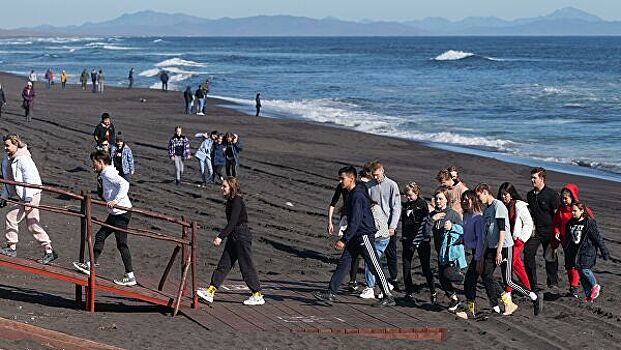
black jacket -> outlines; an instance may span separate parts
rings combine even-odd
[[[555,212],[560,206],[560,198],[558,193],[546,186],[538,193],[533,190],[527,193],[527,203],[536,229],[534,234],[544,239],[550,239],[552,234],[553,224],[553,219]]]
[[[601,251],[604,260],[608,260],[609,256],[609,252],[605,242],[599,232],[595,220],[591,218],[587,218],[580,222],[572,218],[567,224],[566,229],[567,249],[567,255],[566,259],[571,259],[575,257],[575,267],[585,269],[592,269],[596,262],[597,248]]]
[[[105,138],[106,130],[102,123],[99,123],[96,127],[93,133],[94,138],[98,145],[99,145],[104,138]],[[109,133],[110,137],[109,142],[111,145],[115,144],[116,138],[114,124],[111,123],[109,127]]]
[[[357,184],[349,194],[347,201],[347,223],[348,225],[340,241],[347,242],[356,236],[374,235],[377,231],[372,213],[370,208],[368,195],[365,186],[361,184]]]
[[[413,239],[417,234],[424,220],[429,214],[427,203],[422,197],[418,197],[416,201],[407,201],[402,204],[402,212],[401,216],[402,220],[402,236],[404,240]]]

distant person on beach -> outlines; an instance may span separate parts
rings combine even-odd
[[[28,77],[28,81],[32,84],[34,88],[35,83],[37,80],[37,76],[35,71],[33,70],[32,69]]]
[[[123,136],[118,132],[115,143],[110,145],[110,150],[109,152],[111,160],[111,163],[114,167],[119,173],[119,175],[129,182],[129,175],[134,175],[135,169],[133,154],[130,147],[126,143]]]
[[[89,74],[85,68],[80,75],[80,80],[82,89],[85,90],[86,90],[89,77]]]
[[[262,106],[261,101],[260,93],[257,93],[255,98],[256,116],[258,117],[260,114],[260,110]]]
[[[524,247],[524,259],[525,267],[532,289],[538,289],[536,255],[540,244],[543,248],[545,261],[547,278],[546,283],[548,288],[558,288],[558,258],[555,251],[550,244],[553,233],[553,218],[557,210],[560,206],[560,201],[559,194],[545,185],[546,171],[544,168],[537,167],[531,170],[531,182],[534,188],[527,193],[527,201],[535,227],[535,231]],[[551,248],[550,252],[546,251]]]
[[[92,85],[92,92],[95,93],[97,92],[97,73],[96,69],[93,69],[90,74]]]
[[[112,122],[111,117],[108,113],[103,113],[101,116],[101,121],[95,128],[93,134],[94,139],[97,145],[101,145],[104,140],[107,141],[110,145],[115,144],[116,140],[115,128]]]
[[[225,136],[225,148],[226,164],[225,162],[227,176],[237,177],[238,173],[238,169],[240,162],[240,153],[243,149],[242,145],[240,141],[238,135],[231,132],[227,132]]]
[[[226,147],[224,143],[224,137],[220,133],[214,141],[212,158],[214,171],[214,183],[222,183],[225,176],[226,157],[225,153]]]
[[[339,181],[344,189],[348,191],[347,218],[347,227],[343,235],[335,244],[335,249],[343,252],[332,276],[327,290],[314,292],[313,295],[317,300],[330,304],[334,302],[342,281],[350,271],[352,261],[356,256],[361,255],[379,284],[383,297],[374,305],[379,306],[395,306],[395,301],[389,288],[388,282],[381,268],[375,247],[375,235],[377,231],[372,212],[369,206],[369,200],[365,186],[356,182],[357,174],[356,170],[352,165],[340,169],[338,173]]]
[[[175,133],[169,140],[168,149],[168,153],[170,160],[174,161],[175,167],[175,181],[176,185],[180,185],[182,176],[184,171],[184,160],[191,158],[190,143],[187,137],[182,134],[182,129],[179,125],[175,129]]]
[[[164,70],[160,73],[160,78],[162,86],[162,90],[163,92],[167,92],[168,90],[168,85],[169,77],[168,73]]]
[[[203,112],[203,108],[205,101],[205,94],[203,89],[202,89],[200,85],[196,90],[195,92],[196,104],[196,114],[202,116],[206,115]]]
[[[528,204],[524,202],[514,186],[510,182],[505,182],[500,185],[496,199],[500,200],[507,207],[509,218],[509,225],[510,231],[505,234],[511,234],[513,240],[512,255],[512,269],[519,282],[527,289],[531,290],[530,282],[522,261],[522,252],[526,242],[530,239],[534,228],[532,218],[528,209]],[[509,286],[505,286],[505,291],[510,294],[513,289]]]
[[[129,183],[119,175],[118,171],[110,164],[109,154],[102,151],[96,151],[91,153],[90,157],[92,162],[93,170],[99,174],[102,180],[103,197],[106,202],[109,214],[105,222],[108,225],[122,229],[127,229],[131,218],[131,212],[116,207],[131,208],[132,204],[128,196]],[[118,230],[102,226],[95,235],[95,240],[93,248],[94,254],[93,259],[96,265],[104,248],[105,240],[113,233],[114,233],[118,249],[121,255],[125,271],[124,275],[119,279],[114,280],[115,284],[126,286],[132,286],[136,285],[136,279],[133,271],[132,260],[128,244],[128,234]],[[89,262],[73,262],[73,266],[79,271],[89,275],[91,266]]]
[[[32,117],[32,111],[34,107],[35,97],[36,95],[34,89],[33,84],[29,81],[25,87],[22,92],[22,100],[23,98],[22,107],[25,111],[25,115],[27,122],[30,122]]]
[[[45,78],[47,82],[47,88],[49,89],[54,82],[54,74],[51,68],[48,68],[48,69],[45,74]]]
[[[105,77],[102,69],[98,71],[96,79],[97,79],[98,92],[101,93],[105,92],[104,91],[104,87]]]
[[[213,241],[213,245],[217,247],[221,246],[222,242],[226,239],[224,250],[216,268],[212,275],[210,284],[207,289],[201,288],[197,290],[197,295],[209,303],[213,302],[216,290],[221,286],[233,266],[237,261],[244,281],[253,294],[242,303],[246,305],[263,305],[265,301],[261,292],[261,286],[253,259],[252,248],[252,241],[253,235],[248,226],[248,220],[246,208],[242,195],[241,187],[238,179],[229,176],[222,182],[221,192],[226,200],[225,208],[227,224]]]
[[[512,315],[519,307],[512,301],[512,295],[501,288],[494,276],[495,267],[501,267],[503,284],[521,295],[528,297],[532,301],[535,315],[539,314],[543,307],[543,293],[537,294],[513,279],[512,265],[513,261],[513,239],[511,234],[509,213],[505,205],[493,196],[489,185],[482,183],[475,187],[476,195],[484,207],[483,212],[483,217],[485,221],[485,241],[487,245],[484,257],[482,277],[486,288],[487,295],[493,311],[499,315],[501,311],[497,301],[504,303],[504,311],[501,315]]]
[[[585,295],[585,302],[590,303],[597,299],[601,291],[601,287],[597,282],[592,270],[596,263],[597,251],[599,249],[605,262],[610,258],[607,246],[597,227],[596,222],[590,214],[586,204],[579,202],[574,202],[571,207],[572,218],[566,225],[566,235],[567,242],[566,255],[565,259],[569,261],[573,266],[578,269],[580,279]]]
[[[11,203],[5,219],[5,236],[8,245],[0,250],[0,254],[11,257],[17,257],[17,250],[19,223],[26,219],[28,229],[44,250],[44,256],[36,261],[42,264],[48,264],[58,258],[58,254],[53,250],[49,236],[41,225],[38,207],[40,203],[42,190],[33,188],[4,184],[0,201],[0,207],[7,207],[7,200],[11,199],[20,203]],[[5,153],[2,162],[2,178],[13,181],[26,183],[34,185],[43,185],[37,168],[26,145],[17,134],[9,134],[3,138]]]
[[[184,92],[185,110],[185,114],[191,114],[194,100],[194,95],[190,86],[187,86],[185,91]]]
[[[6,98],[5,94],[4,89],[0,83],[0,117],[2,116],[2,112],[6,105]]]
[[[206,115],[207,113],[207,96],[210,91],[210,84],[209,79],[206,79],[204,83],[200,85],[200,86],[203,91],[204,98],[202,107],[201,109],[202,113]]]
[[[67,81],[68,77],[66,72],[64,71],[66,70],[62,70],[61,75],[61,83],[62,89],[66,89],[65,88]]]
[[[418,258],[429,289],[431,299],[435,292],[435,288],[433,272],[431,268],[431,247],[430,236],[425,232],[424,225],[425,221],[429,214],[427,202],[422,198],[420,186],[415,182],[410,182],[405,187],[404,191],[406,196],[406,200],[402,205],[402,212],[401,216],[402,222],[402,259],[403,275],[405,291],[404,301],[408,303],[415,303],[415,298],[414,294],[416,289],[412,279],[412,261],[415,252],[418,254]]]
[[[214,133],[218,132],[213,130],[211,134],[206,132],[200,135],[203,139],[203,140],[195,154],[195,158],[198,160],[200,172],[201,174],[202,184],[205,188],[209,184],[213,184],[212,148],[213,148],[214,141],[211,136]]]
[[[559,208],[556,212],[553,219],[553,237],[551,238],[550,245],[552,249],[556,249],[560,246],[565,253],[565,268],[567,272],[569,287],[569,295],[578,298],[578,294],[579,274],[572,259],[567,257],[567,235],[566,226],[568,222],[572,217],[572,204],[580,201],[578,195],[579,191],[577,186],[573,184],[566,184],[561,191],[560,200],[561,198],[561,204]],[[590,218],[594,217],[589,207],[586,207],[587,214]]]
[[[373,180],[368,183],[368,192],[371,199],[378,203],[388,218],[390,238],[390,242],[385,252],[388,268],[390,278],[389,279],[390,284],[394,286],[394,288],[398,288],[398,268],[397,245],[396,247],[397,237],[396,230],[401,214],[401,200],[400,191],[397,183],[386,176],[383,164],[378,161],[370,162],[370,164]]]
[[[131,89],[133,88],[134,80],[134,73],[135,71],[133,67],[129,70],[128,75],[128,82],[129,80],[128,88]]]

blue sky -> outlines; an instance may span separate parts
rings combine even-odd
[[[331,16],[347,20],[373,19],[378,20],[395,20],[399,21],[434,16],[449,18],[454,20],[469,16],[495,16],[506,19],[511,19],[544,15],[562,7],[571,6],[579,8],[608,20],[621,20],[621,0],[522,0],[518,1],[500,0],[350,0],[164,0],[65,0],[58,1],[42,0],[3,0],[1,5],[0,28],[28,27],[43,24],[62,25],[81,24],[87,21],[97,22],[112,19],[124,13],[134,12],[148,9],[171,13],[180,12],[206,18],[239,17],[281,14],[305,16],[316,18]]]

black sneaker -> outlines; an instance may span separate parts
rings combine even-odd
[[[437,304],[437,292],[432,292],[430,295],[430,302],[433,304]]]
[[[543,293],[539,292],[538,294],[537,292],[537,299],[533,301],[534,310],[534,314],[535,316],[539,315],[542,311],[543,309],[544,297]]]
[[[570,287],[569,290],[568,296],[574,297],[575,298],[579,298],[579,289],[576,287]]]
[[[406,293],[402,299],[403,303],[408,304],[406,305],[411,305],[415,306],[416,304],[416,300],[413,294],[411,293]]]
[[[451,297],[450,299],[450,303],[448,309],[448,310],[452,312],[456,311],[460,303],[458,299],[455,299]]]
[[[0,254],[3,255],[14,258],[17,257],[17,251],[8,247],[6,247],[1,249],[0,250]]]
[[[399,284],[398,280],[388,280],[389,284],[392,285],[393,288],[390,290],[393,290],[397,292],[400,292]]]
[[[54,251],[50,252],[52,253],[45,253],[42,258],[38,259],[37,262],[41,264],[46,265],[50,263],[58,258],[58,254]]]
[[[317,291],[312,293],[312,294],[318,301],[323,302],[327,304],[332,304],[336,299],[335,295],[332,292],[328,291]]]
[[[347,284],[344,288],[343,287],[344,291],[352,293],[358,291],[359,288],[358,283],[358,282],[354,280],[347,283]]]
[[[376,307],[389,307],[397,305],[393,296],[388,296],[379,300],[374,304],[371,306]]]

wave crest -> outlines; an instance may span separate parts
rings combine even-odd
[[[169,59],[168,59],[158,63],[153,66],[158,67],[180,66],[194,67],[205,67],[208,65],[205,63],[201,63],[189,60],[187,60],[177,57]]]

